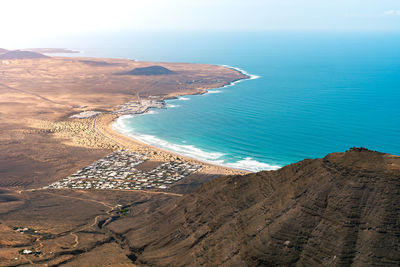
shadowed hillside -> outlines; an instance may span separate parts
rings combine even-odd
[[[43,58],[47,58],[49,57],[42,54],[34,52],[28,51],[14,50],[16,51],[8,51],[2,54],[0,50],[0,60],[19,59],[30,59]]]
[[[0,49],[0,54],[2,54],[8,52],[8,50],[1,48]]]
[[[233,176],[220,178],[207,183],[191,194],[181,199],[172,201],[151,212],[138,208],[132,208],[129,213],[133,215],[110,224],[109,229],[126,240],[132,251],[131,259],[136,259],[135,263],[153,266],[169,266],[196,265],[217,266],[222,264],[228,266],[313,266],[317,265],[330,266],[399,266],[400,259],[400,157],[362,149],[354,148],[344,153],[332,153],[321,159],[308,159],[285,167],[277,171],[262,172],[243,176]]]

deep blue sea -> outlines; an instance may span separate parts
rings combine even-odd
[[[78,56],[126,57],[141,60],[207,63],[234,66],[260,78],[242,81],[232,86],[210,90],[209,94],[197,96],[187,96],[169,101],[167,109],[153,111],[148,114],[122,118],[117,122],[124,132],[147,143],[210,162],[253,171],[264,169],[272,169],[307,158],[322,157],[328,153],[344,151],[354,146],[360,146],[379,151],[400,155],[400,33],[306,33],[296,32],[278,33],[274,32],[212,33],[199,32],[178,33],[120,33],[91,36],[75,41],[58,40],[52,44],[85,51]]]

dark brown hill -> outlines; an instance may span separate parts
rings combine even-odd
[[[160,66],[150,66],[148,67],[136,68],[130,71],[122,73],[118,73],[121,75],[164,75],[173,74],[174,72],[164,67]]]
[[[42,54],[34,52],[28,51],[14,50],[16,51],[9,51],[2,54],[0,54],[0,60],[19,59],[30,59],[43,58],[47,58],[49,57]]]
[[[149,214],[145,209],[138,206],[129,210],[132,216],[111,223],[107,228],[128,242],[132,252],[131,258],[138,264],[154,266],[217,266],[221,265],[228,266],[400,266],[400,157],[362,149],[354,148],[344,153],[332,153],[321,159],[308,159],[285,167],[277,171],[262,172],[243,176],[222,177],[205,184],[193,193],[181,199],[167,203]]]

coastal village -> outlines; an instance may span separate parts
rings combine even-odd
[[[149,159],[148,155],[131,152],[127,150],[118,150],[71,175],[59,181],[44,187],[44,189],[106,189],[129,190],[165,190],[172,184],[177,182],[195,172],[203,166],[200,165],[194,165],[188,162],[177,160],[163,163],[149,171],[142,171],[135,168]]]
[[[65,188],[74,189],[106,189],[129,190],[166,190],[169,186],[178,181],[195,172],[203,166],[196,165],[180,160],[169,161],[163,163],[151,170],[147,171],[141,170],[135,167],[150,159],[149,155],[140,153],[135,153],[125,149],[118,150],[69,176],[60,181],[54,183],[44,187],[44,189],[61,189]],[[137,100],[133,100],[119,106],[111,113],[120,115],[137,114],[141,114],[146,112],[152,108],[165,108],[165,102],[157,97],[151,96],[146,99],[141,99],[138,95]],[[74,115],[70,116],[71,119],[87,119],[95,117],[103,113],[99,111],[87,110]]]
[[[122,115],[137,114],[142,114],[148,111],[149,109],[154,108],[165,108],[165,101],[161,100],[157,97],[153,96],[151,96],[147,99],[141,99],[138,95],[138,100],[136,101],[134,100],[118,106],[118,109],[113,113]]]
[[[133,100],[118,106],[115,111],[111,112],[114,114],[123,115],[141,114],[145,113],[151,109],[156,108],[160,109],[166,107],[165,101],[160,99],[155,96],[151,96],[147,99],[141,99],[138,95],[137,100]],[[104,112],[99,111],[87,110],[70,116],[70,118],[75,119],[86,119],[95,117],[99,115]]]

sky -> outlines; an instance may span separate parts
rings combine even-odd
[[[19,46],[34,38],[45,38],[77,34],[102,32],[123,31],[259,31],[283,31],[287,30],[304,31],[400,31],[400,0],[111,0],[1,0],[0,5],[0,47]]]

